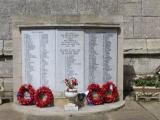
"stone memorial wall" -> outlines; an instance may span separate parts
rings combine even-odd
[[[93,83],[97,83],[102,84],[109,80],[113,80],[116,85],[117,83],[117,52],[117,29],[59,29],[45,30],[22,30],[22,73],[22,79],[23,83],[28,84],[32,84],[36,89],[41,86],[47,86],[54,91],[58,93],[63,93],[65,90],[64,78],[70,78],[75,77],[78,81],[78,90],[82,92],[86,91],[89,84]]]
[[[0,60],[1,58],[0,65],[0,84],[3,84],[5,88],[5,97],[11,97],[13,89],[13,45],[12,24],[13,26],[12,17],[17,16],[34,16],[35,18],[38,16],[82,16],[87,16],[85,15],[94,16],[101,16],[103,17],[113,15],[119,15],[123,16],[124,22],[123,20],[124,34],[124,44],[125,58],[124,67],[126,72],[124,73],[126,77],[125,80],[127,84],[131,80],[130,76],[135,76],[135,74],[152,74],[160,63],[159,57],[160,35],[160,28],[159,30],[160,25],[159,20],[160,22],[160,1],[158,0],[1,0],[0,3]],[[60,17],[59,22],[63,20]],[[66,21],[69,18],[65,17]],[[145,56],[141,56],[142,53]],[[70,20],[74,21],[75,19]],[[149,51],[147,54],[147,50]]]

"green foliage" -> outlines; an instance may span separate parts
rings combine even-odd
[[[155,86],[156,88],[160,88],[160,81],[158,81]]]
[[[145,77],[141,77],[139,78],[134,80],[134,85],[137,86],[143,86],[156,87],[160,88],[160,76],[158,75],[159,76],[156,75],[152,77],[150,76]]]

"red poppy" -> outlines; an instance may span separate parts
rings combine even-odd
[[[97,105],[103,104],[103,92],[99,85],[100,84],[93,84],[95,83],[91,84],[88,86],[88,90],[89,92],[87,96],[88,99],[92,104]]]
[[[51,106],[52,105],[54,101],[54,97],[52,91],[47,87],[43,86],[39,88],[36,92],[34,98],[35,98],[36,106],[40,107],[44,107]]]
[[[104,102],[108,103],[112,102],[116,102],[119,98],[119,94],[116,86],[112,81],[108,81],[110,82],[106,82],[102,87],[103,93]]]
[[[34,102],[34,97],[35,89],[31,86],[33,85],[28,84],[30,85],[25,84],[23,85],[19,88],[19,90],[17,96],[17,98],[20,104],[25,105],[32,105]]]

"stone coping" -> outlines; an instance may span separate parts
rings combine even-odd
[[[125,55],[129,54],[133,55],[136,54],[134,55],[139,54],[145,54],[143,55],[148,54],[160,54],[160,49],[126,49],[123,51]]]
[[[65,111],[63,107],[56,106],[45,108],[39,108],[34,105],[32,106],[21,106],[21,105],[16,103],[12,103],[12,105],[13,109],[17,111],[18,112],[25,114],[39,116],[52,116],[56,115],[60,116],[73,115],[81,115],[98,113],[102,113],[107,112],[118,109],[124,106],[125,105],[125,101],[118,101],[118,102],[106,104],[94,106],[93,105],[89,105],[80,109],[78,110],[80,111]]]

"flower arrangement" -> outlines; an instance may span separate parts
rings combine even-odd
[[[68,92],[69,90],[70,89],[75,89],[75,86],[79,85],[78,84],[78,83],[77,79],[73,78],[69,78],[71,79],[65,79],[65,81],[64,81],[67,87],[68,87],[67,90]]]
[[[31,84],[26,84],[22,85],[19,89],[19,90],[17,94],[17,98],[20,104],[23,105],[31,105],[36,104],[36,106],[42,108],[42,107],[46,107],[51,106],[54,102],[54,97],[52,91],[47,87],[43,86],[41,87],[37,90],[34,89]]]
[[[19,90],[17,94],[17,98],[20,104],[23,105],[32,105],[34,103],[34,99],[35,89],[31,86],[33,85],[27,84],[22,85],[19,89]]]
[[[92,85],[91,83],[88,87],[88,90],[89,92],[87,96],[89,103],[93,104],[94,105],[98,105],[103,104],[103,92],[99,84],[92,83]]]
[[[36,92],[34,96],[35,100],[36,106],[41,108],[44,107],[51,106],[52,105],[54,101],[54,97],[52,91],[47,87],[43,86],[39,88]]]
[[[119,94],[117,88],[113,82],[112,81],[108,81],[110,82],[105,82],[107,83],[103,84],[102,88],[103,92],[103,98],[105,103],[116,102],[119,98]]]
[[[118,101],[119,97],[119,95],[118,90],[116,86],[112,81],[109,81],[105,83],[104,83],[101,88],[100,86],[101,85],[93,83],[88,86],[88,90],[89,92],[87,96],[88,100],[88,102],[94,105],[99,105],[105,103],[109,103]]]

